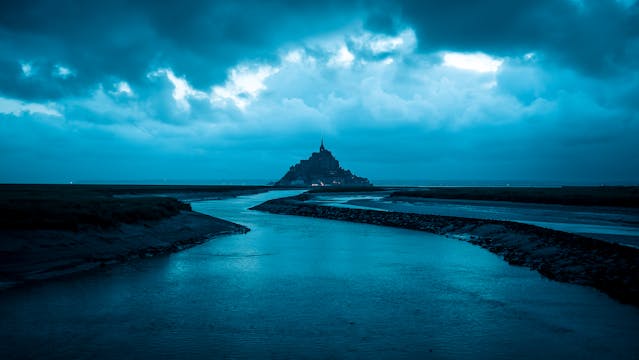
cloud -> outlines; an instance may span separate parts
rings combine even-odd
[[[483,73],[491,72],[494,73],[498,71],[503,62],[503,60],[493,58],[483,53],[478,53],[470,54],[450,52],[444,52],[443,57],[444,65],[465,70],[468,70]]]
[[[265,80],[278,72],[278,68],[266,65],[256,65],[252,67],[241,65],[230,70],[228,78],[223,86],[213,86],[211,92],[210,101],[214,106],[223,108],[230,104],[234,105],[241,110],[245,110],[250,103],[257,99],[260,93],[266,90]],[[289,54],[286,61],[296,63],[300,61],[301,55],[297,53]]]
[[[76,75],[69,67],[63,66],[58,64],[54,66],[53,76],[58,77],[62,79],[66,79],[68,78]]]
[[[289,51],[285,54],[283,59],[285,62],[294,63],[296,64],[301,62],[302,61],[305,54],[304,54],[303,50],[297,49]]]
[[[192,87],[184,77],[177,77],[171,69],[159,69],[148,74],[149,77],[158,77],[164,75],[170,82],[173,86],[172,96],[179,108],[185,111],[189,111],[191,108],[189,101],[191,99],[203,99],[207,98],[207,94]]]
[[[61,117],[62,115],[56,108],[56,104],[48,104],[30,103],[8,98],[0,97],[0,113],[17,116],[21,116],[26,114],[33,115],[44,115],[48,116]]]
[[[114,84],[115,90],[111,92],[116,95],[129,96],[129,97],[134,95],[134,94],[129,84],[125,81],[121,81]]]
[[[250,0],[233,3],[218,1],[197,0],[188,2],[139,0],[134,2],[121,0],[93,3],[77,0],[69,0],[62,3],[46,0],[36,0],[24,2],[0,2],[0,34],[4,41],[0,45],[0,93],[34,100],[51,99],[79,94],[98,83],[104,83],[111,77],[123,79],[136,89],[145,82],[145,74],[153,69],[170,68],[177,74],[186,75],[193,87],[201,89],[224,80],[228,70],[243,60],[270,56],[272,50],[289,41],[313,36],[338,29],[351,23],[361,10],[361,6],[355,3],[332,1],[318,3],[314,1],[300,1],[293,4],[286,0],[262,1]],[[16,59],[30,59],[49,69],[60,63],[77,75],[62,90],[52,85],[46,92],[25,89],[19,82],[24,73],[15,64]]]
[[[350,67],[355,59],[355,55],[351,53],[346,45],[341,45],[332,57],[328,60],[328,65],[334,67],[343,67],[347,68]]]
[[[420,39],[420,50],[427,52],[450,50],[467,53],[481,51],[501,56],[512,56],[526,52],[542,52],[547,54],[546,60],[574,68],[591,76],[608,76],[636,68],[639,63],[639,45],[637,41],[639,34],[639,7],[638,2],[609,0],[595,1],[545,0],[524,0],[520,1],[492,0],[480,2],[457,0],[443,2],[430,0],[409,0],[395,3],[387,16],[400,13],[403,20],[414,27]]]
[[[350,42],[352,42],[359,51],[370,51],[371,54],[375,56],[382,55],[388,55],[394,53],[408,53],[414,51],[417,41],[415,34],[412,28],[407,28],[400,32],[395,36],[390,36],[386,34],[373,33],[366,31],[350,37]]]
[[[20,65],[22,72],[25,77],[30,77],[34,75],[36,71],[31,63],[27,62],[21,62]]]
[[[276,178],[294,161],[313,150],[321,133],[345,165],[373,179],[391,175],[406,178],[541,178],[555,176],[562,179],[597,181],[639,178],[639,160],[624,158],[636,146],[639,118],[636,97],[639,85],[638,3],[626,1],[584,1],[577,4],[570,0],[453,2],[417,1],[376,2],[198,1],[184,3],[119,0],[89,4],[72,0],[63,3],[39,0],[28,2],[2,2],[0,11],[0,97],[0,167],[10,169],[24,163],[35,164],[22,177],[46,178],[50,163],[77,177],[84,173],[61,163],[72,159],[98,178],[127,169],[127,176],[143,178],[149,174],[203,178],[255,176],[249,163],[265,177]],[[63,120],[52,122],[39,121],[44,116]],[[91,163],[108,164],[99,169]],[[43,147],[62,150],[41,151]]]

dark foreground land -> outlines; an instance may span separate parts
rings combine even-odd
[[[178,250],[201,243],[216,235],[249,231],[245,227],[192,211],[190,205],[166,195],[195,198],[222,198],[263,191],[264,187],[212,186],[139,186],[135,185],[117,186],[95,185],[0,185],[0,288],[20,283],[54,277],[85,270],[137,257],[145,257]]]
[[[639,306],[639,250],[582,236],[526,224],[507,221],[476,219],[458,217],[369,210],[324,206],[305,202],[314,196],[310,194],[304,194],[294,197],[271,200],[252,208],[273,213],[323,218],[397,227],[424,231],[457,238],[480,246],[502,257],[511,264],[524,266],[537,271],[545,277],[558,281],[589,286],[593,287],[624,303]]]

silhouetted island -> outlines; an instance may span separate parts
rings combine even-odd
[[[326,149],[322,140],[318,153],[314,151],[308,160],[302,160],[297,164],[292,166],[289,170],[279,181],[275,183],[275,186],[372,186],[371,182],[366,178],[360,177],[355,175],[349,170],[343,169],[330,151]]]

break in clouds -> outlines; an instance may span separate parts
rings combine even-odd
[[[635,155],[639,134],[639,9],[635,1],[562,1],[475,1],[317,2],[132,2],[28,1],[0,6],[0,182],[44,182],[136,180],[276,179],[294,162],[316,148],[322,135],[330,149],[350,168],[376,181],[397,179],[549,181],[567,183],[636,183],[639,176],[639,161]]]

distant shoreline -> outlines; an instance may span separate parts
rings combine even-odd
[[[337,187],[313,188],[309,191],[314,194],[329,193],[349,193],[360,194],[364,192],[377,192],[386,191],[390,200],[413,201],[417,202],[426,199],[469,200],[511,202],[584,206],[639,208],[639,186],[569,186],[547,187],[496,187],[492,186],[482,187],[473,186],[469,187],[446,186],[406,187],[376,186],[370,188],[354,187]]]
[[[507,221],[490,220],[386,211],[358,209],[318,205],[305,202],[309,195],[303,194],[297,196],[271,200],[250,209],[279,214],[305,216],[411,229],[447,236],[478,245],[504,258],[509,264],[527,267],[552,280],[594,287],[620,302],[639,306],[639,249],[627,247],[581,236],[531,225]]]
[[[435,187],[418,190],[398,191],[394,192],[389,196],[393,199],[408,201],[417,201],[430,198],[443,199],[466,200],[499,201],[564,205],[639,208],[639,186],[617,186],[583,187],[564,186],[553,188],[507,187],[469,187],[465,188],[457,187]]]

